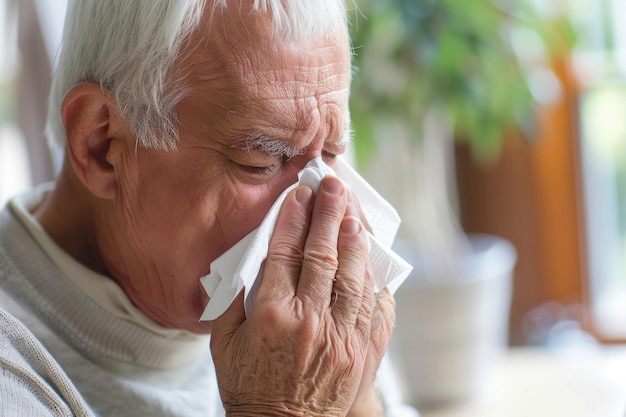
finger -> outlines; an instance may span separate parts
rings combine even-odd
[[[350,200],[354,197],[350,195],[348,205],[346,209],[346,216],[342,222],[340,235],[338,243],[339,257],[339,265],[334,289],[333,308],[336,314],[346,313],[352,310],[352,314],[349,319],[351,323],[354,323],[354,307],[358,311],[362,294],[365,277],[365,268],[367,264],[367,246],[366,237],[363,231],[364,226],[362,222],[359,222],[359,208]],[[337,291],[342,293],[341,299],[343,301],[336,305]],[[365,258],[359,257],[360,252]]]
[[[370,225],[366,216],[365,215],[361,205],[355,194],[350,190],[349,194],[348,205],[351,209],[349,210],[354,210],[355,215],[361,220],[361,222],[367,231],[372,232],[372,229]]]
[[[375,295],[375,308],[373,320],[373,331],[379,327],[384,331],[389,331],[390,334],[393,328],[394,328],[396,316],[395,308],[396,308],[395,300],[388,288],[384,288]]]
[[[334,289],[336,296],[332,306],[332,314],[336,322],[345,324],[352,328],[354,327],[361,307],[366,277],[367,253],[367,242],[364,229],[359,219],[354,216],[346,216],[341,225],[338,242],[338,267]]]
[[[366,268],[365,280],[363,290],[363,295],[361,299],[360,308],[357,317],[356,316],[355,330],[361,340],[369,344],[372,328],[372,320],[376,306],[376,297],[374,289],[374,278],[370,268]]]
[[[309,227],[312,208],[314,198],[312,189],[303,186],[295,189],[287,196],[281,208],[270,244],[263,271],[263,280],[260,286],[256,301],[258,303],[288,295],[293,296],[296,292],[298,278],[300,274],[303,256],[303,251]]]
[[[296,295],[309,307],[321,310],[327,309],[338,265],[337,256],[337,242],[340,226],[346,212],[347,200],[347,194],[344,184],[337,177],[327,176],[322,181],[316,195],[311,220],[311,224],[305,246],[301,272]]]
[[[375,295],[375,300],[374,309],[371,322],[371,333],[370,340],[373,348],[381,357],[386,349],[392,334],[395,322],[395,301],[389,289],[385,288]]]

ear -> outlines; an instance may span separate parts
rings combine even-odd
[[[96,196],[105,199],[113,199],[117,190],[116,183],[115,161],[120,160],[113,155],[113,149],[120,150],[118,146],[111,146],[114,141],[124,138],[126,125],[121,119],[117,112],[117,106],[114,97],[102,90],[99,85],[92,83],[81,83],[72,87],[64,98],[61,109],[62,119],[66,130],[68,154],[69,159],[76,174],[83,184]]]

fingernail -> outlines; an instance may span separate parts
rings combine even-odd
[[[330,194],[337,195],[341,195],[343,191],[343,184],[338,178],[332,177],[331,177],[324,179],[323,184],[323,186],[324,190]]]
[[[295,194],[296,199],[303,207],[307,207],[309,204],[311,200],[313,192],[310,188],[305,186],[300,186],[296,191],[296,196]]]
[[[341,231],[346,234],[352,234],[350,235],[357,234],[360,230],[361,226],[361,222],[355,217],[349,216],[351,217],[346,217],[343,221],[341,225]]]

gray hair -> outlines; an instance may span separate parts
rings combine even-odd
[[[51,89],[46,131],[51,145],[65,145],[66,137],[60,110],[64,96],[73,85],[84,81],[96,83],[115,96],[120,114],[129,125],[137,140],[137,146],[169,150],[175,149],[178,138],[178,120],[173,108],[184,97],[186,87],[180,79],[174,79],[173,65],[181,50],[181,45],[199,25],[206,7],[211,7],[211,16],[219,9],[227,6],[227,0],[70,0],[66,16],[62,47]],[[252,0],[252,12],[269,13],[272,18],[273,32],[287,40],[307,41],[337,33],[338,29],[347,30],[347,15],[344,0]]]

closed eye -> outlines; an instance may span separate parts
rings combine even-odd
[[[244,171],[251,174],[261,176],[270,176],[276,173],[280,167],[280,163],[276,163],[268,166],[259,166],[236,164]]]
[[[335,160],[338,156],[337,154],[329,152],[324,150],[323,152],[322,150],[322,155],[324,160],[331,160],[329,161]]]

